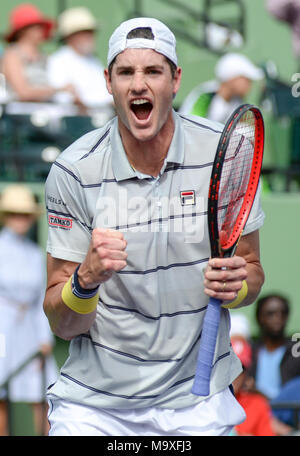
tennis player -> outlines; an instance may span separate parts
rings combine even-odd
[[[162,22],[151,18],[135,18],[121,24],[110,37],[105,75],[108,92],[113,95],[117,116],[104,126],[85,135],[64,151],[53,165],[46,182],[46,197],[49,227],[48,246],[48,283],[44,305],[52,330],[60,337],[71,341],[69,357],[62,367],[58,381],[48,390],[50,435],[153,435],[158,436],[227,435],[233,427],[244,420],[245,414],[231,392],[231,382],[241,373],[241,364],[231,349],[229,336],[230,318],[228,309],[223,307],[211,380],[210,397],[200,397],[191,393],[204,314],[210,296],[223,300],[223,306],[237,307],[250,304],[260,291],[264,278],[259,252],[259,231],[264,219],[258,194],[235,257],[211,260],[206,217],[207,194],[212,165],[222,126],[199,117],[180,116],[172,109],[172,102],[179,89],[182,71],[177,62],[175,36]]]

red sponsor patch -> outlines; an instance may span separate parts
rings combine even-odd
[[[54,226],[55,226],[67,229],[71,229],[72,227],[72,219],[58,216],[56,215],[49,215],[48,218],[49,225]]]

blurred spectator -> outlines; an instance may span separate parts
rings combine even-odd
[[[64,45],[50,56],[48,62],[48,73],[51,84],[56,87],[68,84],[73,84],[79,101],[82,107],[89,108],[102,107],[108,105],[112,105],[112,96],[108,93],[103,73],[104,68],[100,60],[94,55],[95,49],[95,35],[98,28],[96,19],[86,7],[75,7],[65,11],[58,17],[58,34]],[[54,95],[54,100],[59,103],[70,103],[74,102],[74,98],[69,93],[61,93]]]
[[[250,330],[250,323],[248,318],[243,314],[236,311],[230,313],[231,324],[230,327],[230,335],[232,346],[234,350],[241,360],[244,372],[252,363],[252,355],[251,344],[252,340]],[[254,379],[249,375],[245,376],[243,371],[242,376],[235,380],[236,385],[235,389],[237,389],[242,383],[247,382],[247,389],[254,389]],[[243,343],[239,343],[239,341],[245,341],[247,349],[243,350],[244,346]],[[242,356],[242,361],[241,358],[241,354]]]
[[[270,406],[268,400],[261,394],[255,390],[253,379],[249,376],[248,369],[251,364],[251,346],[247,340],[240,336],[231,336],[231,342],[233,349],[241,361],[244,371],[234,382],[234,388],[235,396],[237,400],[243,408],[246,414],[246,418],[244,422],[235,427],[235,434],[242,436],[272,436],[276,435],[272,425],[272,415]]]
[[[247,317],[243,314],[235,311],[231,313],[231,319],[230,336],[233,337],[242,337],[247,341],[249,342],[251,338],[250,327],[249,321]]]
[[[180,114],[190,114],[208,118],[208,119],[220,122],[225,123],[229,116],[237,107],[243,103],[252,86],[252,82],[263,78],[263,71],[254,65],[248,58],[241,54],[235,53],[228,53],[220,58],[216,65],[215,70],[216,80],[211,81],[199,85],[187,96],[179,110]]]
[[[277,19],[283,21],[287,23],[291,26],[292,32],[292,41],[293,51],[296,57],[300,59],[300,0],[266,0],[266,7],[270,14],[272,15]]]
[[[49,384],[55,382],[57,377],[57,367],[52,352],[54,339],[43,311],[43,300],[45,288],[45,269],[44,256],[39,247],[32,241],[26,235],[41,213],[41,209],[35,201],[33,194],[26,186],[18,184],[11,184],[3,190],[0,202],[1,221],[3,225],[0,235],[0,333],[5,341],[5,345],[2,349],[0,359],[0,385],[6,382],[8,376],[13,372],[26,360],[40,350],[45,356],[44,362],[37,357],[27,365],[22,371],[12,378],[7,391],[5,388],[0,389],[0,435],[8,435],[8,417],[7,398],[14,402],[24,402],[32,404],[35,428],[36,433],[40,435],[45,433],[47,426],[47,408],[44,399],[44,391]],[[42,364],[45,368],[45,378],[42,373]]]
[[[53,95],[63,89],[73,91],[71,86],[52,88],[48,82],[46,66],[46,57],[41,53],[40,48],[41,44],[50,38],[54,27],[54,22],[50,19],[46,18],[42,14],[34,5],[28,4],[21,4],[12,10],[10,17],[10,29],[4,37],[9,46],[5,49],[2,61],[2,71],[6,79],[6,88],[8,96],[8,101],[23,101],[38,102],[50,100]]]
[[[257,300],[256,317],[260,330],[260,337],[253,345],[253,359],[251,371],[255,379],[257,388],[270,399],[277,397],[280,392],[282,386],[292,379],[300,375],[300,356],[294,356],[293,346],[296,343],[286,337],[285,331],[290,309],[289,302],[287,298],[278,294],[269,294]]]
[[[277,397],[275,397],[271,403],[271,405],[273,408],[273,415],[279,419],[282,422],[290,426],[296,427],[296,414],[298,414],[297,422],[299,427],[300,419],[300,415],[299,411],[294,411],[293,409],[285,408],[276,408],[275,404],[282,403],[289,403],[296,402],[300,405],[300,375],[294,378],[283,385]],[[300,428],[297,429],[300,430]]]

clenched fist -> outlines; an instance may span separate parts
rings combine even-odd
[[[80,266],[78,273],[79,284],[82,288],[89,289],[95,288],[100,284],[108,280],[112,276],[113,272],[119,271],[126,267],[127,254],[125,251],[127,244],[122,233],[117,230],[96,228],[92,233],[92,237],[89,249],[86,258]]]

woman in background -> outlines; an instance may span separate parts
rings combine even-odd
[[[1,220],[3,227],[0,233],[0,328],[1,340],[3,344],[0,357],[0,385],[6,382],[7,377],[32,355],[39,351],[45,356],[43,363],[39,357],[32,360],[22,371],[12,378],[8,388],[0,388],[0,435],[9,435],[7,398],[13,402],[24,402],[32,404],[35,429],[36,434],[41,435],[47,433],[47,409],[44,397],[46,387],[57,380],[57,367],[53,356],[51,355],[54,339],[43,311],[43,301],[45,286],[45,266],[43,253],[39,247],[33,242],[26,235],[41,213],[40,207],[36,203],[33,195],[29,189],[23,185],[11,184],[4,189],[0,201],[0,208]]]
[[[60,88],[51,87],[48,81],[47,72],[47,58],[40,50],[40,46],[51,37],[55,25],[53,21],[43,16],[41,12],[33,5],[29,4],[22,4],[13,9],[10,16],[10,29],[6,34],[4,38],[9,45],[4,52],[2,60],[2,72],[5,76],[8,101],[16,101],[41,102],[50,101],[53,95],[62,90],[66,91],[75,92],[70,84]]]

